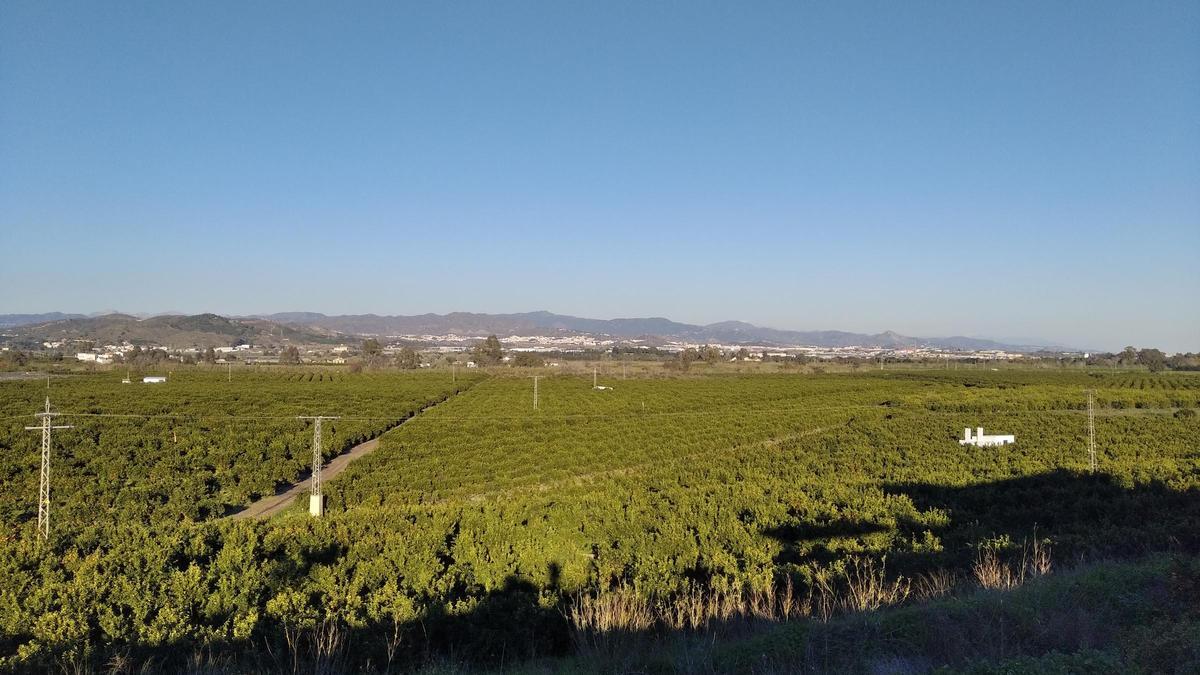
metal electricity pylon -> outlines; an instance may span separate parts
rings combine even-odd
[[[39,426],[26,426],[25,430],[38,430],[42,432],[41,459],[38,498],[38,529],[43,538],[48,538],[50,523],[50,490],[51,434],[52,430],[71,428],[71,425],[52,425],[52,418],[59,414],[51,412],[49,400],[47,396],[44,411],[34,415],[42,420]]]
[[[311,477],[310,514],[317,518],[323,515],[324,505],[322,486],[322,466],[323,462],[322,447],[322,420],[329,420],[340,419],[335,416],[299,416],[299,420],[314,420],[313,461],[313,467]]]
[[[1095,473],[1097,466],[1097,461],[1095,435],[1095,423],[1094,400],[1093,393],[1090,389],[1088,392],[1088,423],[1090,468],[1092,473]]]

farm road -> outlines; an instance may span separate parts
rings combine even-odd
[[[272,517],[285,509],[294,502],[296,498],[309,492],[310,480],[306,478],[293,483],[281,492],[277,492],[273,495],[260,498],[243,509],[224,517],[233,520],[238,520],[256,518],[260,519]],[[374,451],[379,447],[381,437],[401,427],[406,423],[433,407],[450,399],[452,395],[438,401],[429,403],[414,414],[402,420],[397,424],[385,430],[378,436],[355,446],[326,463],[322,469],[322,481],[326,482],[335,478],[353,461]]]
[[[257,518],[268,518],[284,510],[298,497],[309,492],[310,486],[308,479],[294,483],[284,491],[257,500],[244,509],[229,516],[233,520]],[[376,437],[355,446],[350,450],[336,457],[325,465],[322,470],[322,480],[327,481],[336,477],[353,461],[374,451],[379,447],[380,438]]]

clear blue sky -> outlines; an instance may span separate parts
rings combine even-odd
[[[323,2],[7,2],[0,10],[0,313],[60,310],[381,313],[548,310],[597,317],[661,315],[693,323],[737,319],[783,328],[1034,337],[1088,347],[1155,346],[1200,351],[1200,2],[671,3]]]

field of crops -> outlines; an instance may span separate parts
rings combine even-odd
[[[237,374],[186,372],[174,375],[166,385],[122,384],[121,374],[53,379],[0,383],[0,522],[11,527],[35,517],[41,433],[23,429],[40,423],[30,414],[41,410],[48,396],[58,416],[53,423],[72,425],[72,429],[55,432],[53,475],[55,529],[78,536],[81,529],[103,529],[109,521],[202,521],[216,517],[303,475],[311,466],[312,434],[298,415],[341,415],[346,418],[326,424],[326,455],[333,455],[394,425],[420,410],[472,384],[466,377],[452,385],[450,375],[353,375],[325,373]]]
[[[459,527],[458,539],[475,577],[490,590],[516,575],[579,588],[629,581],[661,591],[679,590],[696,578],[724,584],[768,583],[782,571],[811,574],[811,560],[827,562],[847,552],[890,553],[897,564],[911,566],[950,564],[969,555],[969,547],[989,538],[1050,536],[1065,555],[1124,550],[1194,534],[1173,514],[1156,514],[1154,521],[1110,498],[1162,489],[1165,500],[1199,485],[1195,417],[1175,418],[1172,406],[1196,407],[1199,393],[1187,378],[1145,391],[1103,378],[991,373],[806,377],[747,376],[657,381],[613,381],[613,391],[594,391],[583,377],[543,380],[539,410],[532,410],[529,382],[496,378],[424,415],[386,439],[383,449],[347,471],[333,488],[333,509],[345,508],[348,520],[450,511]],[[1102,476],[1088,477],[1086,387],[1094,387],[1100,408],[1097,439]],[[1018,436],[1017,445],[998,449],[959,446],[962,428],[980,426]],[[972,503],[988,513],[962,515]],[[1096,528],[1095,516],[1108,517],[1107,527]]]
[[[666,606],[699,593],[771,593],[785,585],[801,598],[851,580],[862,559],[886,565],[887,575],[965,574],[982,548],[1017,555],[1022,541],[1041,541],[1062,561],[1200,546],[1200,378],[1183,375],[1004,370],[693,376],[674,379],[601,378],[610,390],[594,390],[590,377],[543,377],[535,410],[530,378],[498,376],[453,385],[442,375],[257,376],[232,385],[210,375],[182,375],[162,389],[83,380],[52,384],[55,406],[64,412],[145,414],[138,418],[72,417],[56,465],[56,507],[66,523],[48,543],[37,544],[31,522],[36,484],[36,433],[20,430],[33,419],[4,421],[2,518],[11,530],[0,544],[0,665],[92,664],[117,650],[147,660],[214,644],[245,667],[273,667],[267,652],[355,668],[418,665],[438,653],[481,662],[569,652],[574,602],[628,592]],[[330,452],[387,428],[426,404],[446,398],[382,437],[383,445],[328,484],[329,513],[317,522],[298,507],[268,522],[211,521],[215,515],[302,472],[311,435],[303,424],[283,416],[321,413],[369,418],[335,423]],[[45,383],[0,383],[0,416],[32,412],[45,394]],[[978,448],[958,445],[964,426],[1017,435],[1012,447]],[[1094,390],[1099,472],[1088,472],[1087,390]]]

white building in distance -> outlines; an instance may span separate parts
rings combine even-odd
[[[960,445],[974,445],[978,447],[993,446],[1000,446],[1015,443],[1015,435],[984,435],[983,427],[976,427],[976,432],[973,438],[971,428],[964,428],[964,438],[959,441]]]
[[[142,381],[144,383],[165,383],[167,380],[167,378],[163,376],[145,376]]]

